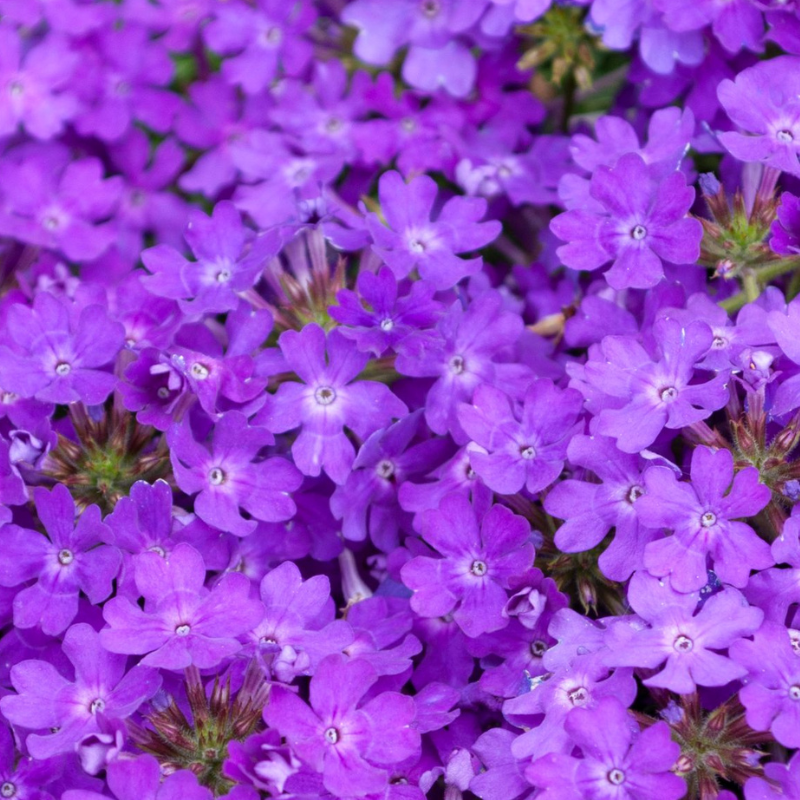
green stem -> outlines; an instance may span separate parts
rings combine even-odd
[[[744,290],[720,302],[721,307],[730,313],[737,311],[746,304],[756,299],[760,294],[761,288],[765,287],[773,279],[790,272],[800,269],[800,256],[781,260],[769,266],[753,271],[746,271],[743,275],[743,286]]]
[[[761,292],[758,279],[755,273],[747,269],[742,276],[742,282],[745,296],[747,302],[753,302],[757,299]]]

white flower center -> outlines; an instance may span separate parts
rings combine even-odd
[[[713,512],[707,511],[702,515],[701,520],[701,526],[707,528],[713,526],[717,521],[717,517]]]
[[[381,477],[388,480],[395,474],[395,466],[393,462],[387,459],[384,459],[379,462],[376,468],[377,474]]]
[[[484,561],[480,560],[474,560],[470,567],[470,572],[477,577],[482,577],[487,573],[488,569],[487,565]]]
[[[584,687],[580,686],[569,691],[567,697],[570,703],[574,707],[580,707],[585,705],[589,699],[589,691]]]
[[[220,467],[215,467],[210,470],[209,475],[209,480],[212,485],[218,486],[225,482],[226,476],[225,472]]]
[[[55,371],[58,376],[63,377],[69,375],[72,369],[70,364],[66,362],[60,362],[55,366]]]
[[[640,241],[644,239],[647,234],[647,230],[643,225],[637,224],[631,231],[631,237],[635,240]]]
[[[789,694],[790,698],[794,701],[800,701],[800,685],[792,685],[789,690]]]
[[[384,318],[380,323],[380,327],[384,332],[388,332],[392,330],[394,326],[394,321],[390,318]]]
[[[463,357],[459,355],[454,355],[450,360],[448,365],[451,372],[456,375],[461,374],[465,371],[465,362]]]
[[[681,634],[673,641],[673,648],[676,652],[683,653],[692,652],[694,643],[692,639],[687,636]]]
[[[528,445],[520,448],[520,455],[522,459],[526,460],[530,460],[536,457],[536,448],[532,445]]]
[[[180,637],[184,637],[189,635],[191,629],[190,625],[184,623],[179,625],[175,629],[175,634]]]
[[[632,485],[627,494],[627,501],[631,504],[635,503],[638,498],[645,494],[644,490],[641,486],[637,485]]]
[[[94,714],[104,711],[105,707],[105,703],[103,699],[97,698],[91,702],[89,708],[91,713]]]
[[[622,784],[625,780],[625,773],[621,770],[617,768],[614,768],[607,773],[607,781],[613,785],[618,786]]]
[[[191,365],[190,371],[191,375],[196,379],[201,380],[207,379],[210,373],[208,367],[203,364],[197,362]]]
[[[678,393],[675,387],[670,386],[662,389],[660,393],[660,397],[663,402],[668,402],[673,400],[677,397]]]
[[[17,788],[15,784],[9,781],[5,781],[0,787],[0,795],[4,798],[11,798],[15,796],[17,792]]]
[[[337,744],[339,740],[340,736],[338,731],[335,727],[330,727],[325,730],[324,735],[324,739],[331,744]]]
[[[331,387],[324,386],[316,389],[314,396],[317,403],[324,406],[332,405],[336,398],[336,391]]]
[[[536,658],[542,657],[548,648],[547,644],[540,640],[534,640],[530,645],[530,651],[532,656]]]
[[[779,130],[776,135],[776,137],[780,142],[785,143],[792,142],[794,138],[792,133],[788,130]]]
[[[66,566],[70,565],[74,559],[74,555],[72,551],[68,549],[61,549],[58,554],[58,560],[61,565]]]

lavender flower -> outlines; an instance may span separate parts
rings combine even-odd
[[[427,617],[442,616],[450,613],[466,634],[473,637],[505,627],[509,621],[500,614],[508,598],[505,589],[512,577],[521,575],[531,564],[534,552],[527,523],[502,506],[494,506],[480,519],[467,499],[459,495],[450,495],[441,502],[438,511],[425,512],[422,516],[422,536],[442,557],[417,556],[402,567],[402,581],[415,592],[410,603],[416,612]]]
[[[385,790],[389,777],[388,768],[411,756],[419,748],[419,735],[412,725],[416,709],[412,699],[395,692],[380,692],[365,702],[365,696],[378,678],[371,665],[361,660],[345,661],[341,656],[333,655],[323,660],[311,682],[310,707],[291,691],[276,686],[265,712],[265,720],[286,738],[297,757],[313,771],[321,774],[325,788],[335,796],[358,797],[377,794]]]
[[[652,575],[669,576],[671,585],[679,591],[688,592],[700,589],[706,582],[708,559],[721,580],[740,588],[746,585],[751,569],[761,569],[771,566],[773,562],[769,547],[746,523],[735,521],[741,517],[751,517],[765,507],[770,499],[770,489],[759,482],[758,470],[749,466],[734,475],[733,455],[729,451],[698,447],[692,455],[691,483],[680,483],[672,470],[657,465],[644,473],[646,493],[637,503],[635,509],[640,520],[650,528],[671,528],[673,535],[647,544],[644,557],[645,566]]]
[[[4,533],[6,545],[0,554],[0,586],[20,587],[30,581],[34,582],[18,590],[14,599],[14,623],[21,628],[40,626],[44,633],[52,635],[62,633],[78,614],[79,594],[82,590],[93,604],[101,602],[111,594],[113,581],[119,569],[121,557],[117,548],[104,544],[111,539],[111,532],[101,521],[100,509],[93,505],[86,508],[77,520],[75,503],[65,485],[58,484],[50,491],[40,487],[34,493],[37,512],[48,536],[15,525],[5,526]]]
[[[283,382],[275,395],[270,397],[255,420],[273,432],[279,433],[301,427],[301,431],[292,447],[292,454],[299,469],[306,475],[317,476],[323,470],[338,484],[344,483],[354,459],[354,448],[343,430],[346,426],[363,439],[390,421],[405,414],[407,408],[386,386],[372,381],[354,381],[367,362],[367,357],[358,352],[354,345],[334,330],[326,336],[319,326],[310,324],[300,332],[288,331],[281,335],[279,343],[287,364],[303,382]]]
[[[140,664],[175,670],[195,664],[200,668],[212,668],[241,649],[241,643],[235,638],[256,626],[263,615],[263,606],[260,601],[249,599],[250,582],[244,575],[233,573],[225,574],[210,592],[204,587],[205,565],[199,553],[187,543],[179,543],[168,557],[151,552],[134,557],[136,584],[145,601],[144,610],[126,598],[116,596],[104,606],[104,615],[107,625],[100,633],[100,640],[105,649],[112,653],[145,655]]]
[[[14,724],[35,731],[54,729],[47,733],[32,733],[27,737],[26,744],[32,755],[40,759],[72,751],[81,737],[99,730],[98,716],[124,719],[155,694],[161,682],[158,672],[145,666],[137,666],[126,673],[126,658],[108,653],[101,645],[97,632],[89,624],[81,623],[71,627],[64,636],[62,649],[74,668],[75,680],[69,681],[49,661],[35,660],[22,661],[12,669],[11,680],[17,694],[4,697],[0,703],[4,716]]]
[[[611,288],[651,288],[663,278],[663,261],[678,264],[694,263],[698,259],[702,228],[697,220],[685,219],[694,199],[694,191],[686,185],[681,172],[674,172],[658,182],[641,157],[633,153],[621,156],[613,169],[600,165],[592,176],[590,189],[591,203],[586,207],[568,211],[554,219],[551,224],[552,232],[568,243],[557,250],[559,256],[569,268],[591,271],[613,261],[605,276]]]
[[[400,279],[417,269],[422,278],[428,280],[438,289],[450,288],[463,278],[478,271],[482,263],[480,258],[464,259],[458,258],[459,253],[481,249],[500,234],[500,224],[495,221],[480,223],[486,212],[486,201],[479,198],[454,197],[446,202],[434,221],[432,214],[437,195],[436,183],[428,176],[418,176],[406,185],[398,172],[388,172],[382,176],[379,185],[379,198],[385,225],[375,213],[367,215],[367,225],[374,242],[375,251]]]

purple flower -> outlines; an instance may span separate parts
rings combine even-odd
[[[700,598],[698,593],[680,594],[658,579],[641,572],[634,575],[628,589],[628,600],[635,613],[650,626],[643,628],[624,619],[611,625],[605,641],[608,648],[603,660],[610,666],[627,666],[660,670],[643,681],[646,685],[661,687],[680,694],[691,694],[698,686],[723,686],[745,675],[741,666],[717,652],[726,649],[746,636],[752,635],[763,619],[763,611],[750,607],[738,591],[729,588],[708,598],[696,614]]]
[[[69,48],[67,41],[56,34],[51,35],[22,56],[23,41],[18,32],[6,26],[0,32],[0,86],[4,86],[7,94],[0,106],[0,138],[16,133],[18,126],[22,125],[29,134],[39,139],[50,139],[61,133],[66,122],[74,116],[78,109],[76,99],[68,90],[73,71],[78,61],[78,55]]]
[[[536,761],[526,769],[526,776],[534,785],[546,788],[562,780],[564,775],[572,774],[575,797],[609,800],[632,798],[639,800],[678,800],[687,792],[684,780],[670,771],[681,752],[678,744],[672,741],[669,726],[662,720],[641,732],[634,718],[615,697],[602,698],[594,708],[575,708],[568,716],[565,727],[575,745],[582,751],[583,756],[575,766],[571,757],[552,755]],[[568,795],[557,795],[566,799]]]
[[[597,141],[580,132],[571,138],[570,149],[573,158],[578,165],[592,173],[601,166],[613,167],[625,153],[637,153],[650,168],[650,174],[666,178],[679,167],[685,155],[695,129],[695,118],[690,109],[682,110],[676,107],[655,109],[648,123],[648,143],[642,147],[635,127],[624,118],[610,115],[600,117],[595,123],[594,132]],[[584,202],[590,198],[583,196]]]
[[[194,773],[188,770],[179,770],[164,777],[157,759],[150,755],[146,755],[133,758],[121,758],[108,765],[106,778],[109,788],[117,800],[212,800],[213,794],[210,789],[200,786]],[[107,796],[90,791],[72,789],[62,794],[62,800],[99,800]]]
[[[512,745],[512,752],[517,759],[528,759],[547,753],[570,752],[570,737],[565,725],[574,708],[592,708],[611,696],[627,706],[634,701],[637,687],[631,669],[619,669],[611,671],[596,660],[584,661],[573,665],[556,669],[551,673],[535,678],[530,690],[504,702],[503,713],[507,720],[530,729],[519,736]]]
[[[97,158],[73,160],[70,151],[62,145],[51,144],[33,148],[23,146],[6,154],[2,164],[4,179],[0,192],[0,234],[12,236],[27,243],[60,251],[69,259],[78,261],[98,258],[112,243],[115,235],[109,223],[103,223],[113,212],[121,195],[123,184],[119,176],[103,180],[103,166]]]
[[[20,756],[15,749],[15,741],[9,728],[5,724],[0,729],[0,786],[6,785],[8,793],[13,788],[13,797],[19,800],[50,800],[53,796],[48,789],[58,790],[53,784],[57,782],[63,771],[63,761],[58,758],[34,759],[29,756]]]
[[[787,764],[771,762],[764,765],[764,777],[756,776],[749,779],[745,785],[745,800],[774,800],[796,796],[800,796],[800,754],[796,753]]]
[[[195,495],[194,508],[199,517],[212,526],[241,536],[248,535],[256,528],[256,521],[277,522],[291,518],[297,510],[290,494],[301,486],[302,476],[290,462],[282,458],[256,459],[263,447],[274,442],[273,436],[265,429],[249,426],[246,417],[238,411],[230,411],[219,418],[215,425],[208,449],[194,439],[190,428],[186,423],[172,428],[168,437],[174,473],[179,487],[188,494]],[[250,516],[246,520],[242,515],[242,510]]]
[[[64,631],[77,614],[79,594],[82,590],[95,605],[111,595],[113,581],[119,569],[121,556],[117,548],[103,544],[111,539],[111,531],[101,521],[100,509],[93,505],[86,508],[77,520],[75,504],[67,488],[57,483],[52,492],[40,487],[34,491],[37,512],[47,535],[13,525],[3,528],[4,546],[0,552],[0,586],[16,587],[31,580],[35,582],[18,591],[14,600],[14,621],[19,628],[29,628],[39,625],[44,633],[54,635]]]
[[[309,769],[321,774],[325,788],[337,797],[360,797],[382,793],[386,788],[389,776],[388,768],[408,758],[419,750],[420,735],[412,726],[415,715],[415,705],[412,698],[393,692],[381,692],[364,703],[364,698],[377,680],[377,673],[367,662],[358,659],[347,662],[341,655],[330,655],[321,662],[310,684],[310,707],[290,690],[275,686],[265,711],[265,720],[286,738],[295,754]]]
[[[607,336],[591,354],[584,371],[585,379],[592,389],[609,397],[590,426],[593,433],[614,437],[620,450],[629,453],[637,453],[651,445],[664,428],[678,429],[707,418],[714,411],[724,406],[728,399],[728,371],[723,371],[704,383],[694,382],[696,364],[701,361],[712,346],[713,336],[710,328],[703,322],[695,321],[684,327],[674,319],[664,318],[653,324],[653,335],[658,345],[658,355],[654,358],[631,336]]]
[[[229,200],[217,204],[210,219],[203,212],[195,211],[191,214],[185,234],[185,238],[197,260],[193,262],[187,261],[175,248],[164,244],[145,250],[142,254],[143,263],[152,274],[143,278],[144,285],[152,294],[177,300],[184,314],[221,313],[235,309],[239,302],[239,294],[251,288],[257,281],[267,261],[277,254],[279,246],[277,236],[264,235],[251,238],[241,221],[239,213]]]
[[[481,517],[466,498],[460,495],[450,495],[442,500],[438,510],[425,512],[421,518],[421,536],[441,557],[417,556],[405,564],[401,571],[402,581],[415,592],[411,599],[411,608],[423,617],[443,616],[450,613],[467,635],[473,637],[505,627],[509,623],[502,611],[508,599],[506,591],[511,578],[522,575],[533,564],[534,548],[530,541],[530,527],[525,519],[515,515],[503,506],[495,505]]]
[[[206,569],[201,555],[187,543],[179,543],[168,557],[150,551],[134,557],[136,584],[145,601],[144,611],[125,597],[115,597],[104,606],[103,613],[107,625],[100,634],[102,644],[111,653],[146,654],[140,664],[178,671],[193,664],[202,669],[216,666],[242,648],[236,637],[256,627],[263,615],[263,603],[250,598],[250,580],[240,573],[227,573],[209,590],[204,587]]]
[[[793,56],[781,56],[742,70],[734,80],[723,80],[716,89],[720,101],[731,120],[746,133],[724,131],[718,135],[721,142],[737,159],[747,162],[756,162],[800,176],[800,80],[800,58]]]
[[[560,390],[550,380],[542,379],[531,383],[525,394],[522,407],[517,412],[507,395],[497,388],[485,384],[476,388],[471,405],[462,405],[458,412],[459,421],[469,437],[487,452],[473,452],[470,457],[473,468],[490,489],[501,494],[515,494],[524,488],[533,495],[554,482],[562,471],[568,443],[572,436],[583,430],[583,422],[576,421],[583,405],[583,397],[574,389]]]
[[[642,567],[645,547],[657,534],[640,523],[635,511],[635,503],[646,492],[642,475],[646,461],[639,456],[623,453],[615,445],[613,440],[602,436],[575,436],[569,443],[566,453],[571,464],[588,469],[601,479],[601,483],[570,479],[559,482],[545,495],[544,506],[548,513],[566,521],[556,530],[555,545],[564,552],[581,552],[590,550],[600,544],[613,527],[614,539],[599,557],[599,566],[604,575],[614,580],[626,580],[634,570]]]
[[[396,369],[402,374],[414,377],[428,377],[436,379],[426,398],[426,419],[430,428],[439,435],[450,432],[460,444],[469,439],[461,428],[457,415],[460,402],[470,402],[477,386],[485,383],[500,387],[515,399],[521,398],[532,378],[530,370],[524,365],[503,359],[502,355],[513,347],[521,336],[523,325],[519,315],[503,309],[501,296],[494,292],[486,292],[471,302],[465,310],[460,302],[455,302],[440,321],[434,331],[415,334],[404,340],[396,361]]]
[[[296,564],[286,561],[268,573],[261,581],[260,596],[265,608],[264,617],[249,635],[265,662],[269,663],[272,672],[278,680],[289,683],[298,675],[313,674],[322,658],[344,647],[352,641],[351,627],[342,620],[334,620],[335,610],[330,595],[330,583],[325,575],[314,575],[305,582]]]
[[[130,128],[134,120],[162,134],[167,132],[177,109],[179,100],[177,96],[164,89],[173,77],[174,66],[162,42],[151,40],[147,29],[143,26],[128,22],[124,25],[107,27],[93,39],[93,48],[85,48],[82,53],[86,68],[76,70],[77,90],[85,105],[76,121],[77,130],[84,135],[93,135],[110,142],[121,138]]]
[[[371,435],[360,449],[345,484],[336,488],[330,499],[331,509],[335,517],[342,520],[342,537],[352,541],[363,541],[369,535],[375,545],[385,552],[391,552],[399,543],[399,531],[411,528],[397,501],[398,489],[406,480],[428,470],[448,452],[448,443],[443,439],[431,439],[411,446],[412,439],[420,432],[421,411],[415,411],[385,429]]]
[[[780,204],[777,210],[777,219],[772,223],[770,245],[773,251],[781,255],[790,256],[800,254],[800,198],[793,195],[788,192],[782,192],[780,199]]]
[[[300,332],[285,331],[278,342],[288,365],[303,383],[289,381],[281,384],[276,394],[268,397],[266,405],[256,418],[256,422],[264,425],[272,432],[279,433],[301,427],[291,451],[298,468],[306,475],[317,476],[323,469],[337,484],[344,484],[355,456],[354,447],[344,431],[345,426],[363,439],[388,423],[392,418],[403,416],[408,409],[385,385],[373,381],[355,380],[368,361],[368,357],[358,352],[355,346],[334,329],[326,336],[322,328],[315,324],[308,324]]]
[[[356,283],[357,293],[347,289],[340,290],[337,294],[338,305],[329,307],[329,313],[340,325],[339,331],[346,337],[355,341],[359,350],[381,356],[388,348],[397,349],[398,343],[414,331],[430,328],[440,316],[442,307],[433,297],[435,290],[431,283],[420,280],[412,282],[407,294],[397,297],[404,284],[399,284],[391,270],[384,265],[376,274],[361,269]]]
[[[354,49],[357,56],[368,64],[388,64],[397,49],[407,43],[411,44],[403,66],[403,78],[414,87],[433,94],[441,85],[454,96],[463,97],[471,90],[475,77],[475,61],[466,46],[457,40],[454,35],[469,28],[477,21],[487,4],[487,0],[427,0],[421,3],[417,0],[400,0],[389,9],[379,0],[357,0],[346,8],[342,16],[342,21],[359,29]]]
[[[461,259],[457,254],[480,249],[496,238],[502,229],[498,221],[480,222],[486,211],[486,201],[481,198],[453,197],[444,204],[434,220],[432,216],[437,196],[437,187],[433,179],[425,175],[418,176],[406,184],[398,172],[391,171],[384,174],[379,181],[379,198],[385,225],[375,212],[367,215],[367,227],[374,240],[373,248],[399,279],[404,278],[416,269],[422,278],[429,281],[439,290],[452,287],[465,277],[476,273],[482,265],[481,258]]]
[[[259,0],[254,7],[240,2],[214,8],[214,18],[203,30],[204,39],[210,48],[220,54],[233,56],[223,60],[222,74],[230,83],[241,86],[246,93],[253,95],[260,93],[272,83],[279,74],[297,75],[304,69],[312,55],[312,44],[302,36],[313,22],[315,14],[312,5],[306,2],[287,4],[277,0]]]
[[[698,447],[692,455],[690,483],[679,482],[673,470],[656,465],[644,473],[646,493],[636,502],[635,511],[641,522],[651,528],[668,528],[674,532],[671,536],[651,542],[645,547],[644,564],[650,573],[660,577],[669,576],[672,587],[678,591],[689,592],[702,588],[707,580],[708,560],[721,581],[743,589],[747,584],[751,569],[765,569],[774,563],[768,544],[759,538],[750,526],[736,519],[754,516],[770,502],[771,490],[759,482],[759,471],[753,467],[747,467],[734,474],[734,460],[730,451]]]
[[[11,671],[11,681],[17,694],[4,697],[0,703],[3,715],[15,725],[31,730],[56,729],[46,733],[31,733],[25,743],[33,756],[40,759],[72,751],[82,736],[100,731],[98,714],[110,719],[125,719],[155,694],[161,682],[157,671],[144,666],[137,666],[126,673],[126,658],[108,653],[101,645],[98,634],[87,623],[73,625],[65,634],[62,650],[74,667],[75,681],[67,680],[49,661],[27,660],[15,665]]]
[[[65,404],[81,400],[90,405],[102,403],[117,383],[115,376],[101,369],[114,359],[123,346],[124,332],[122,325],[110,319],[105,309],[98,305],[89,305],[79,311],[46,291],[36,294],[32,307],[14,303],[8,311],[6,329],[10,345],[0,345],[0,381],[5,388],[25,398]]]
[[[566,266],[579,270],[593,270],[613,262],[605,277],[611,287],[619,290],[627,288],[651,288],[663,278],[663,261],[675,264],[693,264],[699,256],[702,227],[699,221],[685,218],[694,200],[694,189],[687,187],[683,173],[673,172],[664,178],[656,179],[643,159],[638,154],[630,153],[620,157],[613,169],[600,165],[592,176],[590,187],[591,205],[567,211],[553,219],[550,230],[567,243],[556,251]]]
[[[747,722],[753,728],[760,731],[770,730],[778,742],[788,748],[800,747],[800,656],[788,630],[782,623],[767,622],[756,632],[753,641],[743,640],[731,645],[730,656],[746,672],[747,678],[738,696],[747,711]]]

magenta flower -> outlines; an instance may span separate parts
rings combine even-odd
[[[525,519],[515,515],[503,506],[495,505],[481,517],[465,497],[452,494],[441,501],[438,510],[425,512],[421,518],[421,536],[441,557],[417,556],[405,564],[401,571],[402,581],[415,592],[411,599],[411,608],[423,617],[439,617],[452,613],[454,619],[468,636],[475,637],[504,627],[509,623],[502,611],[508,599],[507,591],[510,579],[521,575],[533,565],[534,549],[530,539],[530,527]]]
[[[47,536],[13,524],[3,528],[4,546],[0,551],[0,586],[17,587],[30,581],[34,582],[19,590],[14,598],[14,623],[21,628],[30,628],[39,625],[45,634],[55,635],[64,631],[78,613],[79,592],[84,592],[92,603],[98,604],[112,593],[112,582],[117,575],[121,561],[121,555],[117,548],[104,543],[111,540],[111,531],[101,520],[100,508],[93,505],[87,507],[76,521],[76,506],[68,490],[63,484],[56,484],[52,491],[39,487],[34,492],[37,512]]]
[[[591,204],[565,212],[553,219],[550,230],[567,243],[556,251],[564,264],[572,269],[592,271],[612,262],[605,276],[610,286],[619,290],[627,288],[651,288],[663,278],[663,262],[678,264],[693,264],[699,256],[702,227],[699,222],[686,216],[694,200],[694,190],[687,186],[683,174],[676,171],[658,181],[639,154],[630,153],[620,157],[613,169],[600,165],[592,176],[590,187]]]
[[[98,305],[90,305],[79,311],[47,292],[40,292],[34,299],[32,308],[16,303],[8,311],[6,328],[10,345],[0,345],[0,381],[4,387],[25,398],[65,404],[80,400],[91,405],[103,403],[116,384],[115,375],[101,369],[110,364],[123,346],[124,327],[109,317],[105,309]]]
[[[775,563],[768,544],[757,536],[751,527],[738,519],[754,516],[770,502],[770,489],[759,481],[759,472],[753,467],[747,467],[734,474],[734,461],[730,451],[698,447],[692,455],[691,482],[680,482],[673,470],[656,465],[644,473],[646,493],[636,502],[635,511],[640,521],[651,528],[672,529],[673,535],[648,543],[644,556],[645,567],[653,576],[668,577],[673,588],[683,593],[701,589],[707,583],[707,570],[710,565],[721,581],[743,589],[747,584],[751,569],[764,569]]]
[[[346,480],[355,456],[354,447],[344,431],[345,426],[363,439],[387,424],[393,418],[403,416],[408,409],[385,385],[373,381],[355,380],[368,361],[368,357],[357,350],[355,344],[346,339],[335,329],[327,335],[317,324],[308,324],[300,332],[286,331],[280,337],[279,344],[289,368],[295,372],[302,382],[287,381],[281,384],[276,394],[268,397],[267,403],[255,419],[275,434],[301,427],[300,432],[291,449],[296,464],[304,475],[317,476],[324,470],[336,483],[342,484]]]
[[[265,712],[265,720],[286,738],[293,752],[309,769],[321,774],[324,787],[336,797],[361,797],[379,794],[386,789],[390,775],[388,769],[416,753],[420,744],[420,735],[412,726],[415,715],[414,699],[395,692],[380,692],[364,703],[364,698],[378,678],[375,670],[363,660],[346,661],[341,655],[331,655],[321,662],[310,684],[310,707],[292,691],[275,685]]]
[[[32,733],[27,737],[26,744],[32,755],[39,759],[73,751],[79,740],[88,734],[100,732],[98,715],[111,719],[125,719],[155,694],[162,682],[158,672],[145,666],[136,666],[126,673],[127,658],[107,652],[101,645],[98,634],[86,622],[72,626],[65,635],[62,649],[74,668],[75,680],[69,681],[49,661],[27,660],[16,664],[11,671],[11,681],[17,694],[5,696],[0,702],[3,715],[15,725],[35,731],[51,730],[46,733]]]
[[[194,665],[201,669],[214,667],[240,650],[242,646],[237,638],[257,625],[263,614],[262,602],[249,598],[250,580],[240,573],[226,573],[210,591],[204,587],[206,569],[201,555],[187,543],[179,543],[168,557],[150,551],[134,557],[136,584],[145,601],[144,611],[125,597],[115,597],[106,604],[102,612],[108,625],[99,633],[103,647],[111,653],[145,655],[140,664],[174,670]]]
[[[446,202],[434,220],[432,216],[438,188],[432,178],[421,174],[406,184],[399,173],[393,171],[384,174],[379,181],[379,198],[385,225],[374,212],[367,215],[367,225],[374,242],[374,250],[394,272],[398,279],[406,277],[416,268],[422,278],[428,280],[438,289],[447,289],[480,269],[482,262],[481,258],[461,259],[458,254],[477,250],[488,244],[500,234],[501,226],[497,221],[479,222],[486,213],[486,201],[481,198],[454,197]]]

